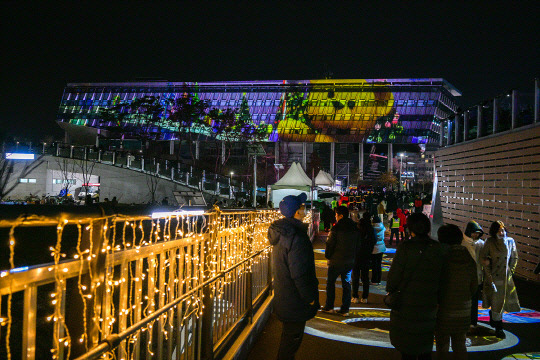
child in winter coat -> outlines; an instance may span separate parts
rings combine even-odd
[[[376,242],[372,252],[371,261],[372,278],[371,281],[374,285],[379,285],[381,281],[382,275],[382,258],[386,248],[384,240],[384,236],[386,229],[382,223],[380,216],[373,216],[373,226]]]

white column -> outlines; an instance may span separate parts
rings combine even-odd
[[[257,189],[257,175],[256,177],[257,171],[257,161],[256,156],[253,157],[254,163],[254,168],[253,166],[254,171],[253,176],[253,184],[254,188],[253,201],[253,207],[256,207],[257,203],[256,201]]]
[[[388,170],[389,172],[393,172],[393,144],[389,143],[388,146]]]
[[[307,144],[308,143],[304,142],[302,144],[302,166],[304,170],[305,172],[307,168]]]
[[[201,142],[197,141],[195,143],[195,159],[199,160],[200,148],[200,143]]]
[[[330,143],[331,148],[330,149],[330,173],[333,178],[335,175],[335,142],[331,142],[333,143]]]
[[[222,164],[226,163],[225,162],[225,143],[223,140],[221,144],[222,145],[221,148],[222,146],[221,152],[222,152],[221,156]]]
[[[360,143],[359,146],[359,180],[363,180],[363,176],[364,160],[364,148],[363,143]]]
[[[169,143],[169,151],[170,155],[174,155],[174,150],[175,144],[174,140],[170,140]]]

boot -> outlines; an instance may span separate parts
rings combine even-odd
[[[490,309],[489,311],[489,325],[494,328],[495,328],[495,322],[492,318],[492,313]]]
[[[495,327],[495,335],[498,339],[502,339],[501,340],[506,338],[506,336],[503,330],[503,324],[502,320],[500,321],[494,321]]]

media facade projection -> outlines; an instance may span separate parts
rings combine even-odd
[[[115,124],[105,123],[100,117],[100,109],[113,107],[121,102],[129,103],[135,99],[150,96],[158,97],[164,109],[159,119],[149,131],[155,139],[170,140],[178,138],[177,124],[167,119],[174,99],[190,94],[200,100],[207,101],[209,110],[216,109],[220,110],[235,109],[249,115],[255,125],[266,127],[267,141],[312,142],[421,143],[433,143],[438,141],[441,129],[439,121],[456,111],[455,97],[462,94],[444,79],[432,79],[354,79],[298,80],[210,82],[203,83],[155,81],[149,82],[103,83],[80,83],[68,84],[64,91],[58,114],[57,121],[76,125],[97,128],[106,128]],[[131,119],[129,115],[124,118],[127,125],[143,127],[140,117]]]

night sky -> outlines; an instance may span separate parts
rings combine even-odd
[[[0,5],[2,48],[2,105],[0,109],[0,136],[15,135],[40,139],[52,134],[61,134],[54,120],[64,86],[69,82],[128,81],[143,77],[158,78],[177,81],[308,79],[323,78],[328,70],[334,78],[398,78],[443,77],[463,92],[462,107],[468,107],[512,88],[533,90],[534,78],[539,76],[540,12],[536,2],[476,2],[469,4],[418,2],[385,2],[381,5],[368,5],[358,2],[327,1],[323,2],[301,1],[284,3],[258,2],[199,2],[165,4],[158,2],[40,2],[8,1]]]

